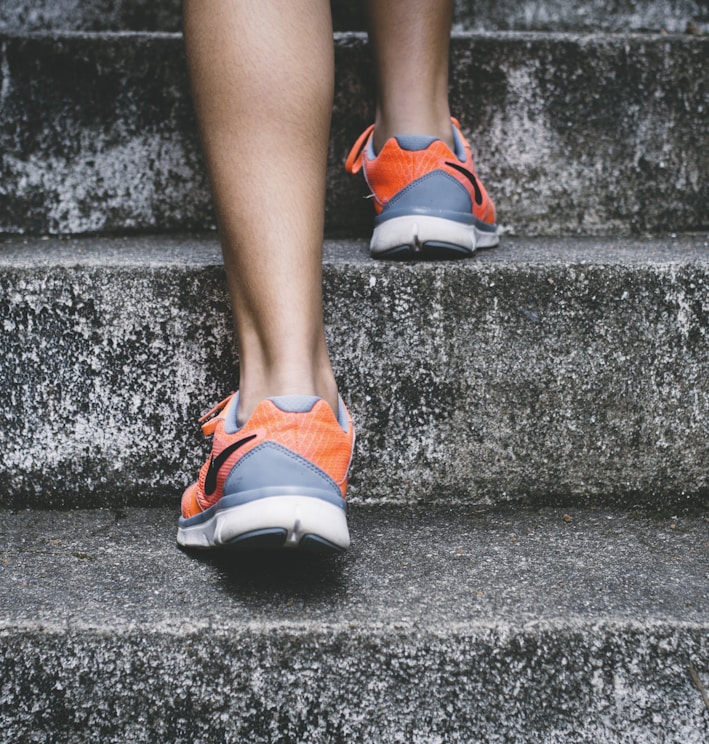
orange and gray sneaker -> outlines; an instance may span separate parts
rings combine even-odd
[[[454,150],[437,137],[414,135],[399,135],[389,138],[379,152],[375,154],[373,143],[373,125],[363,132],[351,150],[345,166],[350,174],[362,170],[372,195],[376,214],[370,249],[372,256],[383,258],[457,258],[469,256],[478,248],[496,246],[499,241],[494,205],[476,173],[470,148],[462,134],[457,120],[452,119]]]
[[[271,397],[261,401],[243,427],[237,424],[238,393],[226,399],[200,420],[205,436],[213,436],[211,456],[201,469],[198,481],[187,488],[182,498],[182,513],[178,523],[177,543],[192,548],[232,548],[236,549],[297,548],[314,552],[340,552],[350,545],[345,499],[348,473],[354,445],[354,431],[352,421],[342,400],[336,417],[327,401],[315,396],[292,395]]]

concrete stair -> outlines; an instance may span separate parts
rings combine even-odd
[[[636,31],[650,31],[685,32],[689,23],[700,31],[709,29],[709,4],[704,0],[561,0],[454,0],[454,25],[459,30],[498,31],[502,30],[619,32]],[[0,31],[43,31],[49,29],[92,31],[151,31],[174,32],[181,30],[181,0],[95,0],[89,4],[77,0],[0,0]],[[333,24],[337,31],[365,30],[366,25],[359,0],[332,0]]]
[[[704,742],[709,731],[706,706],[691,674],[706,678],[709,649],[709,603],[706,590],[707,522],[698,515],[673,518],[601,510],[468,509],[460,506],[434,509],[355,508],[350,511],[355,541],[348,556],[328,561],[287,556],[204,558],[183,555],[173,547],[174,509],[8,513],[0,525],[3,588],[0,625],[1,683],[0,726],[3,741],[122,742],[559,742]]]
[[[503,246],[462,262],[405,265],[368,259],[365,241],[328,241],[324,267],[327,332],[341,389],[358,423],[360,461],[352,482],[352,499],[365,502],[499,502],[643,504],[700,503],[709,495],[709,375],[709,237],[684,237],[672,239],[505,239]],[[62,506],[173,503],[205,457],[196,418],[235,387],[235,367],[227,292],[216,238],[157,237],[68,240],[10,239],[0,245],[0,308],[4,324],[0,361],[6,403],[1,413],[5,435],[0,455],[4,506]]]
[[[707,0],[456,2],[452,104],[473,142],[479,171],[498,205],[505,234],[501,246],[463,262],[398,264],[371,261],[365,247],[371,219],[360,183],[341,171],[346,151],[373,114],[372,70],[355,2],[334,3],[338,73],[330,156],[324,279],[327,334],[341,388],[357,422],[359,436],[351,492],[352,551],[333,560],[278,555],[202,557],[179,553],[174,544],[178,497],[206,455],[196,418],[234,387],[238,369],[223,273],[184,70],[177,2],[0,0],[0,475],[0,742],[678,742],[696,744],[709,740],[709,186],[709,25]]]
[[[709,115],[709,36],[460,33],[452,43],[452,107],[475,146],[478,169],[497,204],[501,223],[508,233],[554,235],[703,230],[709,226],[709,147]],[[0,231],[62,234],[209,229],[214,224],[190,101],[179,34],[49,34],[0,36],[3,104],[0,110],[0,149],[2,153]],[[363,197],[362,179],[348,176],[343,169],[344,158],[359,133],[373,120],[372,70],[363,34],[340,34],[335,42],[339,74],[333,118],[326,212],[327,232],[334,236],[365,236],[371,225],[371,206]]]

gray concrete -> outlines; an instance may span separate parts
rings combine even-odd
[[[324,270],[327,333],[341,389],[357,421],[359,441],[350,495],[357,502],[532,502],[548,504],[705,503],[709,492],[709,237],[691,236],[673,239],[504,239],[502,247],[458,263],[401,265],[370,260],[363,242],[327,242]],[[195,419],[235,387],[236,374],[227,295],[215,238],[158,238],[6,242],[0,251],[0,377],[3,381],[3,405],[0,410],[0,500],[6,505],[170,504],[195,475],[206,454]]]
[[[353,548],[345,557],[327,561],[278,556],[196,558],[180,553],[174,546],[176,508],[120,512],[5,512],[0,523],[0,740],[46,742],[421,742],[665,743],[701,744],[709,733],[709,714],[688,673],[689,666],[709,685],[709,596],[707,582],[709,525],[703,516],[572,510],[564,522],[564,510],[520,511],[351,509]]]
[[[89,31],[162,31],[173,32],[181,29],[181,0],[92,0],[88,3],[84,0],[0,0],[0,30],[13,32],[18,31],[72,30]]]
[[[705,0],[504,0],[455,0],[454,24],[460,29],[489,31],[504,30],[599,31],[664,30],[683,33],[689,21],[706,31],[709,20],[709,3]],[[0,0],[0,30],[13,31],[73,30],[96,31],[134,30],[139,31],[176,31],[180,29],[180,0],[93,0],[89,3],[78,0]],[[363,30],[366,25],[359,0],[332,0],[334,29],[342,31]]]
[[[652,31],[685,32],[688,22],[705,32],[709,27],[709,2],[705,0],[455,0],[455,23],[460,29],[481,31],[500,30],[528,30],[609,32]]]
[[[709,37],[620,35],[496,34],[453,38],[451,104],[474,144],[479,172],[498,205],[500,223],[508,233],[566,235],[705,229],[709,224],[709,118],[705,111],[709,94]],[[54,35],[1,37],[0,178],[0,232],[69,233],[209,228],[213,221],[186,81],[181,39],[176,35]],[[338,74],[328,175],[327,228],[331,235],[365,236],[371,223],[371,204],[362,197],[363,181],[346,175],[341,164],[357,135],[373,118],[372,68],[362,35],[338,35],[336,50]]]

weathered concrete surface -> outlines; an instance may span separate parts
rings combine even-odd
[[[0,149],[2,161],[0,229],[12,231],[92,232],[111,229],[166,228],[182,225],[187,229],[210,224],[212,219],[180,41],[177,37],[115,36],[105,37],[31,37],[2,40],[2,106],[0,110]]]
[[[690,665],[709,684],[709,598],[707,583],[709,525],[703,517],[573,510],[567,523],[562,510],[515,511],[351,509],[353,548],[345,557],[326,561],[269,555],[197,559],[174,548],[175,509],[122,512],[4,513],[0,522],[0,737],[3,741],[130,742],[248,741],[253,742],[493,742],[701,744],[709,733],[709,714],[688,673]]]
[[[458,29],[485,31],[507,30],[596,31],[666,30],[670,32],[683,32],[690,21],[705,31],[709,21],[709,2],[703,0],[543,0],[455,0],[454,23]],[[87,3],[80,0],[0,0],[0,30],[13,31],[76,30],[91,31],[178,31],[181,26],[181,0],[93,0]],[[333,24],[337,31],[365,30],[366,25],[360,0],[332,0]]]
[[[585,0],[485,0],[455,0],[455,23],[458,28],[477,31],[504,30],[528,30],[609,32],[652,31],[685,32],[688,23],[692,23],[700,30],[709,28],[709,2],[705,0]]]
[[[182,0],[92,0],[88,3],[84,0],[0,0],[0,31],[20,31],[70,30],[85,31],[160,31],[173,32],[181,29],[181,12]]]
[[[359,440],[351,493],[355,502],[405,502],[672,503],[703,503],[709,494],[709,237],[698,236],[675,239],[595,240],[505,240],[502,247],[461,263],[404,265],[371,261],[362,242],[327,243],[324,270],[327,334],[342,392],[356,418]],[[163,238],[6,242],[0,251],[0,378],[3,382],[0,433],[1,502],[6,505],[170,504],[193,478],[206,455],[195,419],[235,387],[236,376],[227,294],[215,239]]]
[[[453,40],[451,105],[474,142],[479,172],[497,203],[500,223],[509,231],[525,234],[586,234],[705,229],[709,221],[709,115],[709,37],[526,35],[455,36]],[[189,95],[179,35],[56,35],[0,37],[1,106],[0,111],[0,232],[69,233],[210,228],[213,220]],[[366,235],[371,225],[371,205],[363,198],[363,180],[345,175],[342,164],[355,137],[373,118],[372,67],[363,36],[339,35],[336,46],[338,73],[328,174],[327,229],[331,235]]]

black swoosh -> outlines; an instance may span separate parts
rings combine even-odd
[[[478,205],[482,205],[483,201],[483,197],[477,180],[474,174],[467,169],[455,163],[446,161],[445,164],[453,168],[463,174],[471,183],[474,189],[475,195],[475,200]]]
[[[210,496],[216,489],[218,472],[221,467],[231,455],[243,445],[257,437],[257,434],[253,434],[238,441],[224,448],[216,457],[212,454],[204,485],[205,495]]]

